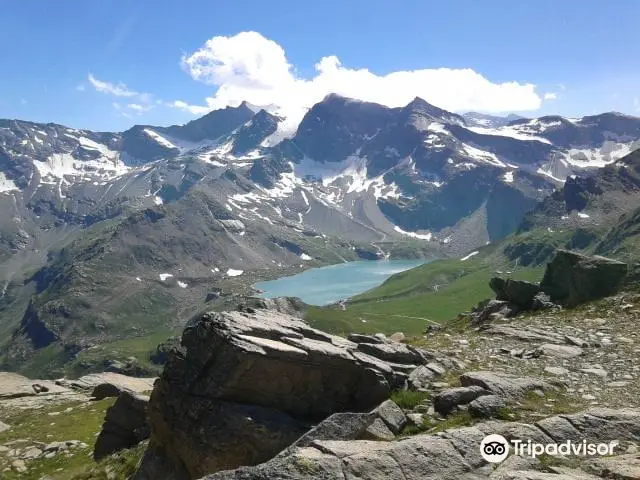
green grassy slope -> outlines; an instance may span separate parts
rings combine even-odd
[[[406,335],[419,335],[429,322],[444,323],[455,318],[461,312],[469,309],[483,299],[491,297],[492,292],[488,285],[489,279],[498,271],[507,272],[513,268],[513,263],[496,255],[493,247],[486,247],[476,256],[463,261],[456,259],[439,260],[392,276],[382,285],[349,300],[345,310],[340,307],[312,307],[306,313],[305,319],[314,327],[334,333],[344,334],[353,332],[366,333],[403,331]],[[514,278],[535,281],[541,280],[543,270],[543,266],[516,268],[510,276]]]

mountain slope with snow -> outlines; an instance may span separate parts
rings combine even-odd
[[[309,110],[293,135],[287,119],[267,110],[245,104],[216,111],[182,126],[160,127],[140,124],[122,133],[103,133],[14,120],[0,120],[0,335],[20,346],[9,355],[36,355],[39,334],[76,350],[114,337],[127,319],[127,335],[146,334],[155,329],[151,316],[164,312],[163,328],[170,327],[170,319],[185,320],[212,295],[233,282],[233,288],[243,290],[252,280],[316,265],[354,259],[406,255],[463,256],[490,241],[503,238],[517,229],[525,215],[561,187],[570,192],[576,186],[572,174],[584,179],[618,168],[619,159],[640,146],[640,119],[614,113],[571,119],[556,116],[488,122],[445,111],[416,98],[403,108],[391,108],[330,95]],[[598,221],[591,211],[577,211],[574,220],[587,223]],[[122,297],[145,313],[136,316],[120,303]]]

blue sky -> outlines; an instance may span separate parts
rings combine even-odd
[[[564,0],[507,1],[349,0],[251,2],[139,0],[66,0],[62,2],[5,0],[0,18],[0,42],[4,46],[0,71],[0,118],[18,118],[102,130],[123,130],[135,123],[162,124],[183,123],[211,109],[239,102],[242,96],[257,104],[272,104],[293,119],[330,90],[394,106],[415,93],[440,106],[454,110],[519,111],[531,116],[554,113],[575,116],[611,110],[640,115],[640,63],[640,37],[636,34],[640,3],[634,0],[604,2]]]

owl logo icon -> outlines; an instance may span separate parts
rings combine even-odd
[[[485,436],[480,445],[480,454],[488,463],[499,463],[505,460],[509,454],[510,447],[508,441],[503,436],[495,434]]]

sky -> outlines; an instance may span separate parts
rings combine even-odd
[[[555,115],[582,116],[611,110],[640,116],[640,37],[636,34],[640,3],[635,0],[614,0],[606,3],[587,0],[486,1],[474,0],[365,0],[282,1],[124,0],[3,0],[0,18],[0,44],[4,45],[0,67],[0,118],[14,118],[105,131],[122,131],[135,124],[165,125],[185,123],[213,109],[237,105],[243,100],[272,108],[295,124],[309,107],[331,92],[391,106],[401,106],[418,96],[442,108],[458,112],[517,113],[527,116]]]

